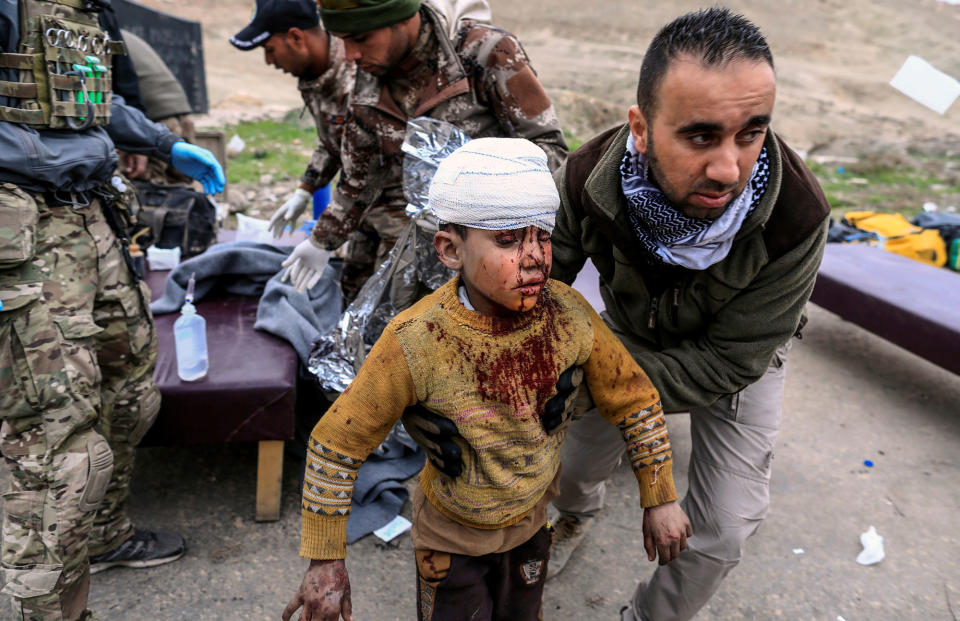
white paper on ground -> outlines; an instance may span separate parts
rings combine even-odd
[[[794,554],[799,555],[805,554],[804,553],[804,549],[802,548],[795,548],[792,550]]]
[[[920,103],[943,115],[960,94],[960,81],[937,69],[924,60],[916,56],[909,56],[901,68],[890,82],[890,85]]]
[[[373,531],[375,535],[383,541],[388,542],[411,528],[411,522],[402,516],[398,515],[390,522],[384,526],[378,529]]]
[[[877,533],[875,527],[871,525],[868,529],[860,535],[860,539],[863,549],[856,558],[856,562],[862,565],[871,565],[879,562],[884,559],[883,537]]]

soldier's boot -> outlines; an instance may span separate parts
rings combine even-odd
[[[182,557],[186,550],[186,542],[180,535],[174,532],[163,530],[151,531],[135,529],[133,536],[128,539],[115,549],[109,552],[90,557],[90,573],[97,573],[109,568],[118,566],[136,568],[144,568],[156,566],[172,562]]]

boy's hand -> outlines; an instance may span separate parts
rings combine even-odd
[[[644,509],[642,529],[644,538],[644,547],[647,553],[649,562],[655,560],[659,552],[659,564],[664,565],[672,560],[676,559],[681,551],[686,549],[686,539],[693,534],[689,520],[677,502],[673,501],[657,506]]]
[[[337,559],[333,560],[312,560],[297,594],[285,608],[282,615],[283,621],[288,621],[299,608],[304,607],[299,621],[338,621],[342,615],[344,621],[353,621],[350,583],[344,560]]]

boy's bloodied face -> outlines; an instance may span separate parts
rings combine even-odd
[[[549,276],[552,263],[551,235],[533,225],[522,229],[495,231],[470,228],[464,238],[451,227],[438,232],[434,239],[435,248],[442,262],[449,268],[460,271],[461,280],[476,311],[488,315],[503,316],[531,310],[536,304]]]

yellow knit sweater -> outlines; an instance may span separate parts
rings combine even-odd
[[[419,480],[429,502],[450,519],[475,528],[494,529],[517,523],[536,505],[558,470],[565,425],[548,435],[539,419],[545,403],[555,394],[558,376],[572,365],[582,365],[586,383],[599,410],[623,434],[640,487],[642,506],[649,507],[675,500],[670,449],[658,393],[638,365],[580,294],[558,281],[550,280],[534,310],[506,318],[491,317],[466,309],[457,298],[458,277],[391,320],[354,380],[313,429],[309,445],[303,494],[301,555],[311,559],[345,558],[346,522],[357,472],[363,460],[381,443],[406,407],[419,403],[456,423],[465,467],[455,480],[438,472],[428,461]]]

